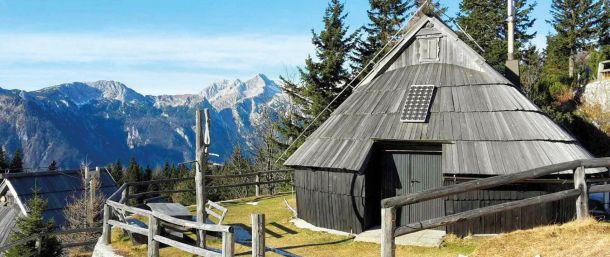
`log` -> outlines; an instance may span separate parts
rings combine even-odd
[[[290,179],[286,179],[282,180],[269,181],[259,182],[255,182],[238,184],[224,185],[216,186],[212,186],[206,187],[209,189],[215,189],[231,187],[240,187],[244,186],[261,185],[265,184],[282,183],[290,182],[292,180]]]
[[[576,200],[576,213],[577,219],[585,219],[588,215],[588,197],[586,180],[585,173],[585,169],[582,165],[574,170],[574,188],[579,190],[580,194]]]
[[[102,239],[101,243],[106,245],[110,244],[111,240],[111,228],[109,223],[108,222],[110,218],[111,213],[110,209],[110,205],[104,204],[103,215],[103,224]]]
[[[109,220],[108,223],[113,226],[129,231],[133,233],[136,233],[141,235],[148,236],[148,229],[139,227],[137,226],[127,224],[119,221],[113,220]]]
[[[157,218],[153,216],[149,216],[148,233],[148,246],[147,244],[148,250],[148,257],[159,257],[159,242],[154,239],[154,237],[160,234],[159,231],[160,233],[159,223]]]
[[[553,193],[539,196],[516,201],[508,202],[491,206],[484,207],[455,214],[436,218],[409,224],[400,227],[395,230],[394,235],[395,237],[414,232],[446,225],[461,221],[470,219],[490,214],[512,210],[518,208],[569,198],[578,196],[582,193],[577,189],[572,189],[568,190]]]
[[[580,160],[581,164],[581,165],[578,166],[581,166],[585,168],[598,168],[603,167],[610,168],[610,157],[602,157],[604,158],[584,159]]]
[[[382,221],[381,228],[382,232],[381,239],[381,257],[395,257],[395,247],[394,234],[396,222],[396,211],[394,207],[390,207],[388,208],[381,208],[381,215]]]
[[[229,232],[225,232],[223,233],[222,242],[222,257],[232,257],[234,256],[235,244],[235,240],[233,232]]]
[[[124,211],[144,216],[148,216],[152,215],[152,212],[150,211],[134,207],[128,206],[124,204],[118,203],[111,201],[107,201],[106,203],[118,211]]]
[[[252,238],[252,257],[265,257],[265,215],[258,213],[251,214]]]
[[[159,235],[157,235],[153,237],[155,241],[174,247],[192,254],[208,257],[216,257],[225,256],[216,252],[209,250],[201,248],[187,244],[170,239]]]
[[[472,191],[491,188],[507,184],[518,182],[526,179],[535,178],[566,170],[571,170],[580,166],[581,161],[577,160],[575,161],[565,162],[537,168],[522,172],[505,175],[490,177],[482,179],[470,181],[458,184],[425,190],[415,193],[402,196],[398,196],[384,199],[381,202],[381,207],[384,208],[402,206],[415,203],[447,196]]]

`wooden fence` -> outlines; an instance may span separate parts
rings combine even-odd
[[[415,193],[383,199],[381,203],[382,232],[381,239],[381,257],[395,257],[395,237],[414,232],[446,225],[486,215],[528,206],[576,197],[576,215],[579,220],[588,216],[588,193],[610,191],[610,185],[594,185],[587,189],[585,168],[601,168],[610,167],[610,157],[605,158],[589,159],[578,160],[550,165],[512,174],[490,177],[442,187],[425,190]],[[573,169],[575,189],[566,190],[521,200],[494,205],[436,218],[431,219],[396,227],[396,208],[425,201],[477,190],[482,190],[540,177]]]
[[[36,242],[35,247],[36,250],[40,250],[40,247],[42,238],[56,235],[75,234],[82,233],[101,232],[103,227],[93,227],[91,228],[84,228],[64,230],[60,230],[47,233],[36,234],[23,239],[11,242],[1,247],[0,248],[0,253],[4,252],[15,246],[28,243],[34,241]],[[64,248],[80,247],[81,246],[94,245],[98,240],[88,240],[90,241],[75,242],[63,243],[61,246]],[[33,255],[37,254],[36,251]]]
[[[185,178],[168,179],[134,182],[128,182],[124,184],[106,200],[104,207],[102,239],[103,244],[111,244],[111,226],[123,229],[129,232],[147,237],[148,251],[148,256],[155,257],[159,256],[159,242],[196,255],[207,256],[234,256],[234,250],[235,240],[232,227],[225,225],[204,224],[172,217],[165,214],[127,205],[129,199],[136,198],[152,194],[157,195],[187,192],[193,192],[195,189],[178,189],[149,191],[131,194],[129,188],[135,186],[142,186],[156,184],[172,183],[193,180],[193,177]],[[222,234],[222,248],[220,253],[206,248],[205,244],[197,245],[191,245],[165,237],[160,234],[161,223],[194,231],[199,234],[205,231],[216,232]],[[259,176],[274,173],[285,173],[293,170],[270,170],[260,172],[224,175],[207,175],[206,178],[215,179],[224,179],[250,177],[255,177],[255,182],[215,186],[206,186],[205,190],[234,187],[257,186],[266,184],[281,183],[289,183],[293,178],[268,181],[260,181]],[[256,226],[253,219],[253,230],[257,228],[255,239],[253,243],[253,249],[257,249],[259,256],[264,256],[264,223],[262,226],[260,221],[264,222],[264,216],[259,215],[256,219]],[[131,213],[148,219],[148,227],[145,228],[128,223],[126,217]]]

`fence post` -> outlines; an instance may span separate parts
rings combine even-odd
[[[103,219],[102,238],[102,244],[106,244],[107,245],[111,243],[111,230],[110,226],[108,222],[109,221],[111,212],[110,211],[110,206],[104,203],[103,216],[104,214]]]
[[[394,237],[396,214],[395,207],[390,207],[388,208],[382,208],[381,213],[382,222],[381,227],[382,232],[381,239],[381,257],[395,257],[395,244]]]
[[[257,184],[255,186],[255,195],[256,197],[260,196],[260,186],[261,185]],[[258,183],[260,182],[260,176],[257,171],[257,173],[255,177],[255,182]]]
[[[159,232],[158,219],[152,215],[151,215],[147,218],[149,218],[148,239],[148,257],[159,257],[159,242],[155,241],[154,238],[155,235],[159,235]]]
[[[252,257],[265,257],[265,215],[258,213],[251,214],[252,230]]]
[[[233,230],[231,228],[229,232],[222,232],[223,236],[222,237],[222,257],[233,257],[234,255],[234,243],[235,245]]]
[[[125,203],[123,204],[128,205],[129,195],[129,186],[130,188],[129,184],[126,184],[126,186],[123,192],[122,193],[122,199],[120,200],[125,200],[121,203]]]
[[[585,169],[582,165],[574,170],[574,183],[575,189],[580,189],[580,196],[576,200],[576,213],[577,219],[583,219],[588,217],[588,196],[585,171]]]

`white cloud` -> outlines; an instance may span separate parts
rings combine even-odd
[[[101,79],[111,79],[131,83],[136,88],[140,85],[141,92],[150,94],[187,92],[193,90],[200,90],[202,86],[220,77],[231,78],[258,73],[271,73],[270,76],[277,76],[280,70],[302,64],[305,57],[312,50],[309,35],[258,35],[254,34],[211,36],[173,35],[137,35],[126,33],[103,34],[41,33],[6,33],[0,35],[0,83],[4,86],[31,89],[65,82]],[[176,85],[168,85],[174,80]]]
[[[229,67],[239,67],[246,68],[258,65],[276,65],[282,63],[301,63],[305,54],[310,50],[311,46],[308,36],[278,35],[262,35],[204,36],[164,35],[150,36],[125,35],[58,34],[0,34],[0,62],[19,61],[70,62],[89,62],[104,61],[122,63],[139,63],[164,61],[189,63],[196,65],[218,67],[218,65]]]

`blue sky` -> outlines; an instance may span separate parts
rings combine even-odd
[[[282,75],[295,76],[295,67],[302,65],[305,57],[312,52],[311,39],[311,29],[319,30],[322,26],[321,19],[327,0],[202,0],[194,1],[126,0],[69,0],[46,1],[22,0],[0,0],[0,87],[14,89],[34,90],[61,83],[77,81],[114,80],[120,81],[144,94],[170,94],[197,93],[214,81],[234,78],[247,79],[257,73],[263,73],[274,79]],[[538,31],[538,36],[533,43],[544,47],[545,37],[552,29],[543,21],[549,17],[550,0],[539,0],[534,15],[538,20],[533,30]],[[366,15],[368,0],[344,0],[348,14],[347,22],[353,29],[368,22]],[[459,1],[441,0],[441,4],[449,7],[449,15],[453,17],[458,11]]]

